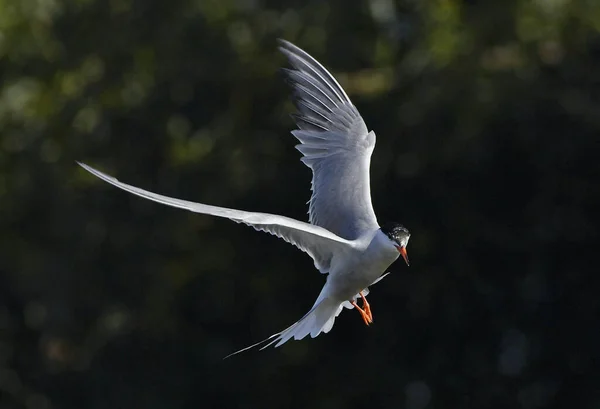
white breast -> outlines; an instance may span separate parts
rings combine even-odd
[[[335,269],[331,271],[327,283],[330,294],[343,301],[348,300],[377,280],[385,271],[400,255],[397,250],[384,233],[378,230],[367,245],[355,250],[353,253],[345,255],[344,260],[336,264]]]

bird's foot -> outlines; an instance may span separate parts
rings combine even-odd
[[[372,313],[370,307],[370,305],[367,300],[362,291],[358,294],[360,294],[363,304],[362,308],[367,316],[368,316],[369,320],[372,324],[373,321],[373,318]]]
[[[360,307],[358,305],[355,301],[352,301],[351,303],[357,310],[360,313],[363,320],[367,326],[371,324],[372,322],[372,314],[371,316],[370,311],[369,309],[369,313],[368,313]]]

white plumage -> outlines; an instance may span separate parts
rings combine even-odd
[[[194,212],[226,218],[275,235],[310,255],[319,271],[328,275],[325,285],[310,311],[293,325],[265,340],[236,352],[232,355],[264,343],[263,349],[272,345],[279,346],[291,339],[297,340],[329,332],[343,308],[357,308],[366,324],[372,321],[370,308],[364,297],[368,294],[368,287],[383,278],[385,269],[402,254],[408,264],[406,249],[410,235],[407,229],[396,223],[387,224],[380,228],[371,203],[369,174],[370,160],[375,144],[375,132],[369,132],[364,121],[342,88],[328,71],[306,52],[286,41],[280,40],[280,49],[294,68],[285,70],[292,86],[298,113],[295,117],[298,129],[291,132],[301,143],[296,148],[304,155],[301,159],[313,172],[311,187],[312,194],[309,204],[309,223],[277,215],[236,210],[187,201],[157,194],[126,184],[87,165],[78,163],[85,169],[102,180],[131,193],[156,202]],[[355,303],[358,297],[363,298],[363,309]]]

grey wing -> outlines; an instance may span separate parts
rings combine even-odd
[[[214,206],[173,198],[150,192],[140,188],[126,184],[87,165],[77,162],[83,168],[104,181],[133,194],[156,202],[198,213],[227,218],[237,223],[242,223],[250,226],[257,230],[270,233],[294,245],[311,256],[317,269],[323,273],[328,273],[333,255],[352,245],[349,241],[341,238],[323,228],[282,216],[264,213],[250,212]]]
[[[317,61],[307,53],[289,42],[280,39],[280,49],[294,68],[284,70],[292,86],[295,105],[299,112],[294,117],[299,129],[291,132],[301,143],[296,147],[303,155],[302,160],[313,172],[311,187],[312,195],[309,204],[309,219],[310,223],[320,226],[348,240],[356,239],[364,232],[379,228],[371,201],[369,172],[371,155],[375,145],[375,133],[369,132],[363,119],[342,88],[332,75]]]

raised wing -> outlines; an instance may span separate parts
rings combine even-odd
[[[311,188],[312,194],[309,204],[309,221],[349,240],[356,239],[365,232],[379,228],[371,201],[369,172],[370,160],[375,144],[375,133],[369,132],[363,119],[343,89],[331,74],[317,61],[307,53],[289,42],[280,39],[280,49],[295,69],[285,70],[293,89],[294,102],[299,112],[294,117],[299,129],[291,132],[302,143],[295,147],[303,154],[302,160],[313,172]]]
[[[311,256],[317,269],[323,273],[329,273],[331,260],[334,254],[347,248],[351,243],[320,227],[285,217],[271,214],[251,212],[225,208],[187,201],[157,194],[126,184],[83,163],[77,162],[83,168],[104,181],[133,194],[162,204],[187,210],[198,213],[227,218],[237,223],[243,223],[250,226],[259,231],[263,231],[274,235],[294,245]]]

